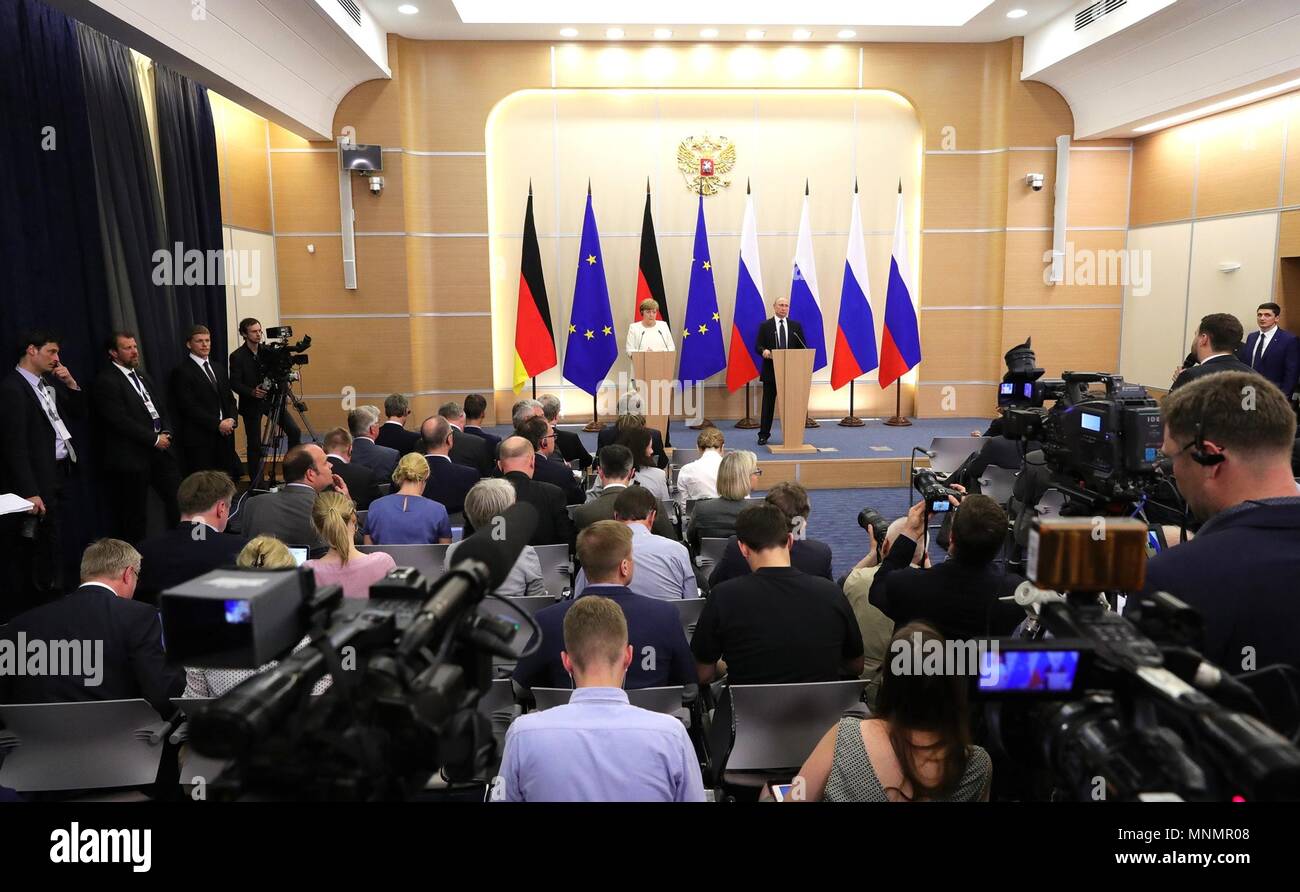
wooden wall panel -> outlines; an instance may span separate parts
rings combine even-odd
[[[1002,329],[1002,312],[995,310],[952,310],[921,313],[922,354],[921,373],[924,381],[948,381],[991,380],[1001,375],[1001,352],[998,348]]]
[[[404,318],[344,318],[300,319],[282,310],[280,321],[295,328],[295,334],[312,334],[311,362],[303,368],[303,392],[317,396],[339,394],[335,399],[342,399],[346,388],[353,388],[357,394],[372,393],[387,394],[396,391],[408,392],[413,389],[410,373],[411,338],[411,320]]]
[[[271,232],[270,175],[267,151],[267,120],[209,90],[216,132],[220,178],[223,224],[261,232]]]
[[[484,317],[414,317],[410,319],[412,374],[420,389],[458,390],[462,389],[480,391],[488,390],[492,380],[491,359],[491,321]]]
[[[1021,67],[1020,50],[1023,42],[1018,39],[1012,43],[1015,48],[1011,63],[1013,76],[1009,88],[1007,119],[1008,144],[1012,146],[1053,146],[1057,136],[1074,133],[1073,116],[1065,99],[1051,86],[1033,81],[1021,81],[1018,76]]]
[[[1106,151],[1072,150],[1069,158],[1070,168],[1067,220],[1067,227],[1125,227],[1129,226],[1130,152],[1105,150]]]
[[[1002,232],[979,233],[923,233],[922,241],[920,282],[924,305],[928,307],[943,306],[999,305],[1002,301],[1006,234]]]
[[[1053,225],[1053,213],[1057,152],[1053,151],[1011,152],[1007,154],[1007,202],[1006,223],[1007,227],[1049,227]],[[1026,184],[1026,175],[1030,173],[1040,173],[1044,175],[1044,188],[1040,191],[1035,191]]]
[[[1280,229],[1278,249],[1278,255],[1285,258],[1294,257],[1300,257],[1300,211],[1292,211],[1280,213]]]
[[[1185,128],[1173,128],[1138,138],[1134,141],[1131,198],[1131,226],[1136,227],[1162,222],[1187,219],[1192,216],[1195,187],[1197,147],[1195,141]]]
[[[1292,94],[1286,98],[1287,139],[1285,157],[1283,205],[1300,205],[1300,94]]]
[[[333,133],[336,137],[342,135],[344,126],[353,127],[357,143],[375,144],[387,147],[401,147],[403,143],[401,105],[401,69],[400,50],[402,41],[390,37],[388,63],[394,74],[392,79],[381,78],[359,84],[344,97],[335,112]]]
[[[310,236],[306,237],[277,237],[276,256],[279,275],[281,312],[286,314],[349,313],[407,313],[405,239],[400,236],[366,237],[356,239],[358,288],[353,291],[343,288],[342,252],[341,239],[336,236]],[[306,250],[307,244],[315,245],[315,254]]]
[[[1277,207],[1281,180],[1285,122],[1274,104],[1265,103],[1258,107],[1249,107],[1239,112],[1221,115],[1193,128],[1200,136],[1196,215],[1202,217]]]
[[[929,384],[922,382],[917,389],[916,402],[916,416],[921,418],[962,417],[981,418],[992,417],[997,404],[997,384],[955,385]],[[1001,378],[1001,372],[996,378]]]
[[[340,232],[339,192],[338,182],[339,162],[337,153],[271,153],[273,195],[277,232]]]
[[[439,238],[409,237],[406,241],[406,261],[409,305],[412,312],[491,312],[488,242],[487,238]]]
[[[1058,377],[1063,370],[1113,372],[1118,371],[1119,337],[1122,313],[1120,309],[1074,309],[1046,310],[1007,311],[1003,313],[1003,336],[999,354],[1024,341],[1026,336],[1032,336],[1038,366],[1044,368],[1047,377]]]
[[[1068,230],[1063,284],[1049,285],[1045,281],[1050,268],[1051,232],[1007,232],[1005,298],[1006,306],[1029,305],[1121,304],[1123,299],[1123,286],[1126,275],[1130,280],[1141,274],[1139,267],[1130,265],[1130,258],[1124,254],[1126,235],[1124,231]]]
[[[984,228],[1001,228],[1006,217],[1007,181],[1006,171],[1007,153],[974,155],[930,154],[925,158],[925,183],[923,199],[923,225],[925,229]]]
[[[409,156],[404,156],[405,198],[405,228],[407,232],[459,233],[487,233],[486,159],[481,156]]]

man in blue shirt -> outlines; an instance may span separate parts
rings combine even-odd
[[[677,685],[693,685],[697,682],[694,664],[677,609],[668,603],[633,593],[628,587],[633,577],[633,534],[624,524],[610,520],[593,523],[578,535],[577,553],[589,580],[579,600],[562,602],[539,611],[535,617],[543,635],[539,651],[518,661],[513,677],[521,687],[572,687],[574,682],[563,660],[563,630],[567,613],[587,596],[598,595],[613,601],[623,612],[635,658],[627,673],[626,686],[632,689]]]
[[[500,773],[490,788],[492,801],[651,802],[704,802],[701,774],[693,747],[683,725],[676,718],[631,706],[623,689],[630,667],[639,660],[629,640],[627,620],[615,599],[587,595],[575,601],[564,616],[562,661],[565,671],[571,674],[577,687],[568,704],[522,716],[509,726]],[[605,520],[584,531],[584,537],[601,525],[613,523]]]
[[[698,586],[687,548],[680,542],[653,534],[652,530],[656,520],[658,502],[653,493],[644,487],[634,486],[619,491],[614,503],[615,520],[626,525],[632,532],[632,554],[636,572],[628,587],[636,594],[655,599],[671,601],[698,597]],[[589,583],[584,567],[575,581],[575,594],[581,595]]]

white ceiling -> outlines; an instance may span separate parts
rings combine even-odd
[[[552,0],[472,0],[485,16],[499,21],[465,24],[457,11],[455,0],[362,0],[379,24],[390,32],[416,40],[505,40],[560,41],[560,27],[576,26],[580,33],[575,40],[606,41],[606,27],[624,27],[626,41],[653,41],[655,27],[671,28],[673,41],[698,42],[702,26],[716,27],[719,41],[747,41],[746,31],[757,26],[765,31],[764,42],[790,42],[797,27],[812,29],[811,42],[838,41],[837,33],[844,28],[856,31],[853,42],[987,42],[1022,36],[1079,2],[1075,0],[895,0],[889,4],[871,0],[731,0],[708,3],[697,0],[660,0],[654,4],[639,0],[571,0],[563,5],[574,10],[575,19],[557,21]],[[974,16],[960,26],[918,25],[946,13],[950,20],[961,21],[974,10]],[[409,16],[396,11],[403,3],[418,7],[419,13]],[[1030,14],[1018,19],[1007,19],[1006,12],[1020,7]],[[900,21],[898,25],[871,24],[875,22]]]

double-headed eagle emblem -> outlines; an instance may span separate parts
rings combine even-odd
[[[721,136],[715,140],[707,135],[700,137],[690,137],[680,143],[677,150],[677,163],[690,191],[706,195],[716,194],[720,188],[729,186],[731,181],[724,176],[731,171],[736,161],[736,148],[730,140]]]

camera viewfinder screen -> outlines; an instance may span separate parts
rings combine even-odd
[[[983,654],[978,685],[980,692],[1067,692],[1073,689],[1079,665],[1080,652],[1076,650],[1001,650]]]
[[[930,508],[931,513],[938,513],[950,511],[951,503],[946,499],[936,500],[932,501]]]
[[[1085,412],[1081,414],[1081,427],[1086,430],[1097,432],[1101,432],[1101,416]]]

